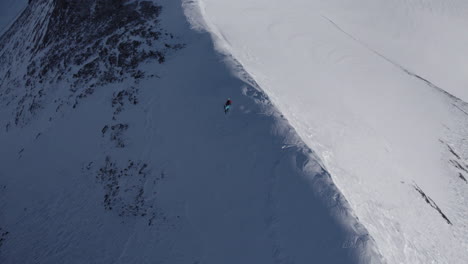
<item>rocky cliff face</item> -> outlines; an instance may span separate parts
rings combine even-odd
[[[185,46],[160,26],[159,17],[162,11],[162,7],[150,1],[99,0],[99,1],[40,0],[32,1],[13,27],[0,39],[0,65],[0,95],[2,104],[10,106],[14,114],[14,118],[1,125],[7,130],[14,126],[24,126],[43,106],[45,102],[54,103],[57,109],[67,106],[76,107],[80,100],[94,93],[95,89],[109,83],[120,82],[128,77],[138,80],[145,77],[145,73],[137,68],[147,60],[156,60],[162,64],[168,54]],[[60,86],[60,96],[54,96],[52,87],[65,80],[65,84]],[[28,65],[24,68],[18,68],[20,65]]]

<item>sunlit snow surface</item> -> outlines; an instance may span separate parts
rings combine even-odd
[[[467,167],[468,149],[468,108],[464,100],[468,100],[468,79],[466,58],[468,54],[467,15],[467,1],[344,1],[293,0],[289,1],[267,0],[198,0],[198,4],[204,20],[199,20],[192,14],[194,25],[207,28],[212,34],[220,50],[234,57],[266,92],[308,145],[317,152],[336,183],[376,242],[379,249],[389,263],[466,263],[468,259],[468,203]]]

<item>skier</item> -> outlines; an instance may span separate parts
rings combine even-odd
[[[228,112],[231,106],[232,102],[230,98],[229,97],[224,105],[224,110],[225,114]]]

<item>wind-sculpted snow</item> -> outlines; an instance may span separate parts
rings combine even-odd
[[[32,1],[11,27],[0,38],[0,158],[0,263],[236,263],[378,263],[382,261],[373,239],[359,222],[313,152],[300,141],[295,132],[246,72],[240,74],[246,83],[233,76],[223,57],[215,52],[209,34],[192,31],[184,16],[180,1],[38,0]],[[221,107],[228,96],[233,100],[233,108],[226,116]]]
[[[467,1],[394,1],[294,0],[286,2],[277,0],[198,0],[197,3],[204,19],[199,21],[193,15],[194,25],[207,29],[212,35],[218,49],[227,54],[252,76],[309,147],[315,151],[360,220],[375,240],[379,250],[389,263],[467,263],[468,229],[466,222],[468,215],[467,197],[468,123],[466,56],[468,52],[466,28],[468,24],[466,17]]]

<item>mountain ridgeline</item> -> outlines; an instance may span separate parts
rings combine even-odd
[[[221,263],[226,264],[249,263],[382,263],[382,257],[366,229],[362,226],[313,150],[305,145],[281,113],[276,110],[269,98],[240,66],[226,63],[226,57],[215,50],[212,35],[195,30],[187,14],[196,2],[181,0],[136,1],[132,0],[38,0],[29,2],[0,39],[0,263]],[[227,115],[221,107],[227,98],[232,98],[232,106]]]

